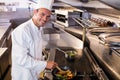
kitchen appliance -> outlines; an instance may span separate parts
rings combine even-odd
[[[120,6],[118,5],[120,5],[120,1],[118,0],[113,0],[115,1],[111,0],[107,1],[109,0],[99,0],[102,2],[116,9],[120,10]]]
[[[55,59],[55,63],[56,61],[59,65],[60,66],[64,67],[65,66],[69,67],[72,71],[76,73],[77,74],[73,77],[74,78],[69,80],[108,80],[107,76],[106,76],[102,70],[97,64],[98,63],[94,63],[95,61],[94,62],[92,57],[92,60],[88,52],[84,52],[86,53],[84,54],[80,57],[76,57],[75,60],[75,61],[70,62],[66,60],[65,55],[64,57],[64,53],[63,50],[64,51],[67,52],[65,51],[70,51],[75,49],[68,48],[64,49],[66,48],[61,48],[63,51],[62,51],[61,51],[57,49],[56,50]],[[53,80],[57,80],[55,79],[54,78],[54,74],[53,76]],[[56,70],[53,70],[54,73]],[[88,57],[89,55],[89,59]],[[94,65],[94,69],[93,67]]]
[[[53,80],[63,80],[66,79],[64,80],[68,79],[66,80],[70,79],[69,80],[73,79],[76,75],[76,71],[72,71],[68,66],[62,66],[62,67],[58,67],[54,68],[52,72],[53,78]],[[58,69],[60,68],[60,70]],[[62,71],[61,72],[61,70],[62,70]]]
[[[55,21],[60,24],[66,27],[73,26],[77,26],[78,25],[72,18],[72,17],[77,18],[82,17],[82,11],[80,12],[72,10],[67,10],[61,9],[63,10],[55,10],[56,18],[56,20]]]
[[[103,43],[103,45],[106,45],[110,47],[120,47],[120,33],[102,33],[104,34],[100,34],[99,37],[101,43]]]
[[[114,80],[119,80],[120,78],[120,68],[119,70],[120,66],[119,64],[120,60],[120,32],[115,30],[119,30],[118,28],[114,29],[111,29],[107,28],[107,30],[102,29],[104,30],[100,32],[102,32],[103,33],[99,33],[100,31],[98,30],[99,35],[98,33],[97,35],[97,30],[96,28],[96,33],[92,34],[90,34],[92,33],[88,31],[86,35],[86,37],[87,37],[89,41],[89,45],[90,45],[89,47],[90,51],[91,51],[98,62],[102,68],[109,77],[109,79]]]
[[[64,52],[65,58],[69,61],[74,61],[76,56],[77,56],[77,52],[72,50],[70,51],[66,51],[66,52],[59,48],[55,48],[58,50],[62,52],[63,54]]]

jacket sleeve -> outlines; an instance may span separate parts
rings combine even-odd
[[[33,70],[36,72],[40,72],[39,73],[44,70],[47,64],[47,62],[45,61],[38,60],[34,59],[30,54],[29,56],[29,44],[28,46],[29,43],[27,39],[28,38],[27,33],[23,30],[24,31],[20,30],[22,31],[17,30],[15,31],[13,31],[12,34],[12,61],[13,65],[17,65],[28,69]]]

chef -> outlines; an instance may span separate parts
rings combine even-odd
[[[31,19],[20,25],[15,29],[14,30],[11,35],[12,37],[12,69],[11,73],[12,77],[12,80],[38,80],[39,76],[40,73],[45,69],[54,69],[52,68],[56,67],[57,63],[53,61],[45,61],[43,60],[42,51],[43,44],[42,31],[44,26],[47,21],[48,23],[51,13],[51,8],[53,1],[54,0],[38,0],[38,1],[35,8],[33,12],[33,17]]]

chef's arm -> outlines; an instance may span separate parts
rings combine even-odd
[[[30,57],[29,50],[27,47],[28,46],[27,43],[28,45],[27,38],[27,37],[25,33],[24,32],[20,33],[17,35],[13,32],[12,35],[12,64],[14,65],[18,65],[25,68],[33,70],[39,72],[43,71],[46,67],[47,63],[46,61],[42,61],[35,59],[31,56]],[[24,34],[24,38],[23,36]]]

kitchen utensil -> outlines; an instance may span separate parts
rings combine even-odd
[[[76,52],[77,51],[71,51],[73,50],[69,51],[66,51],[66,52],[60,49],[61,48],[55,48],[58,50],[64,53],[65,57],[68,61],[74,61],[75,60]]]
[[[63,70],[58,66],[55,67],[60,71],[65,72],[64,70]]]
[[[76,71],[72,71],[68,66],[65,66],[61,67],[57,67],[53,69],[52,74],[54,79],[56,80],[71,80],[75,75],[76,77]],[[65,77],[63,76],[66,75],[70,74],[69,73],[73,76],[69,77],[70,76]],[[63,74],[64,74],[65,75],[61,75],[60,76],[59,72]],[[62,71],[64,72],[60,72],[60,70]],[[68,78],[69,78],[70,79],[68,79]]]

